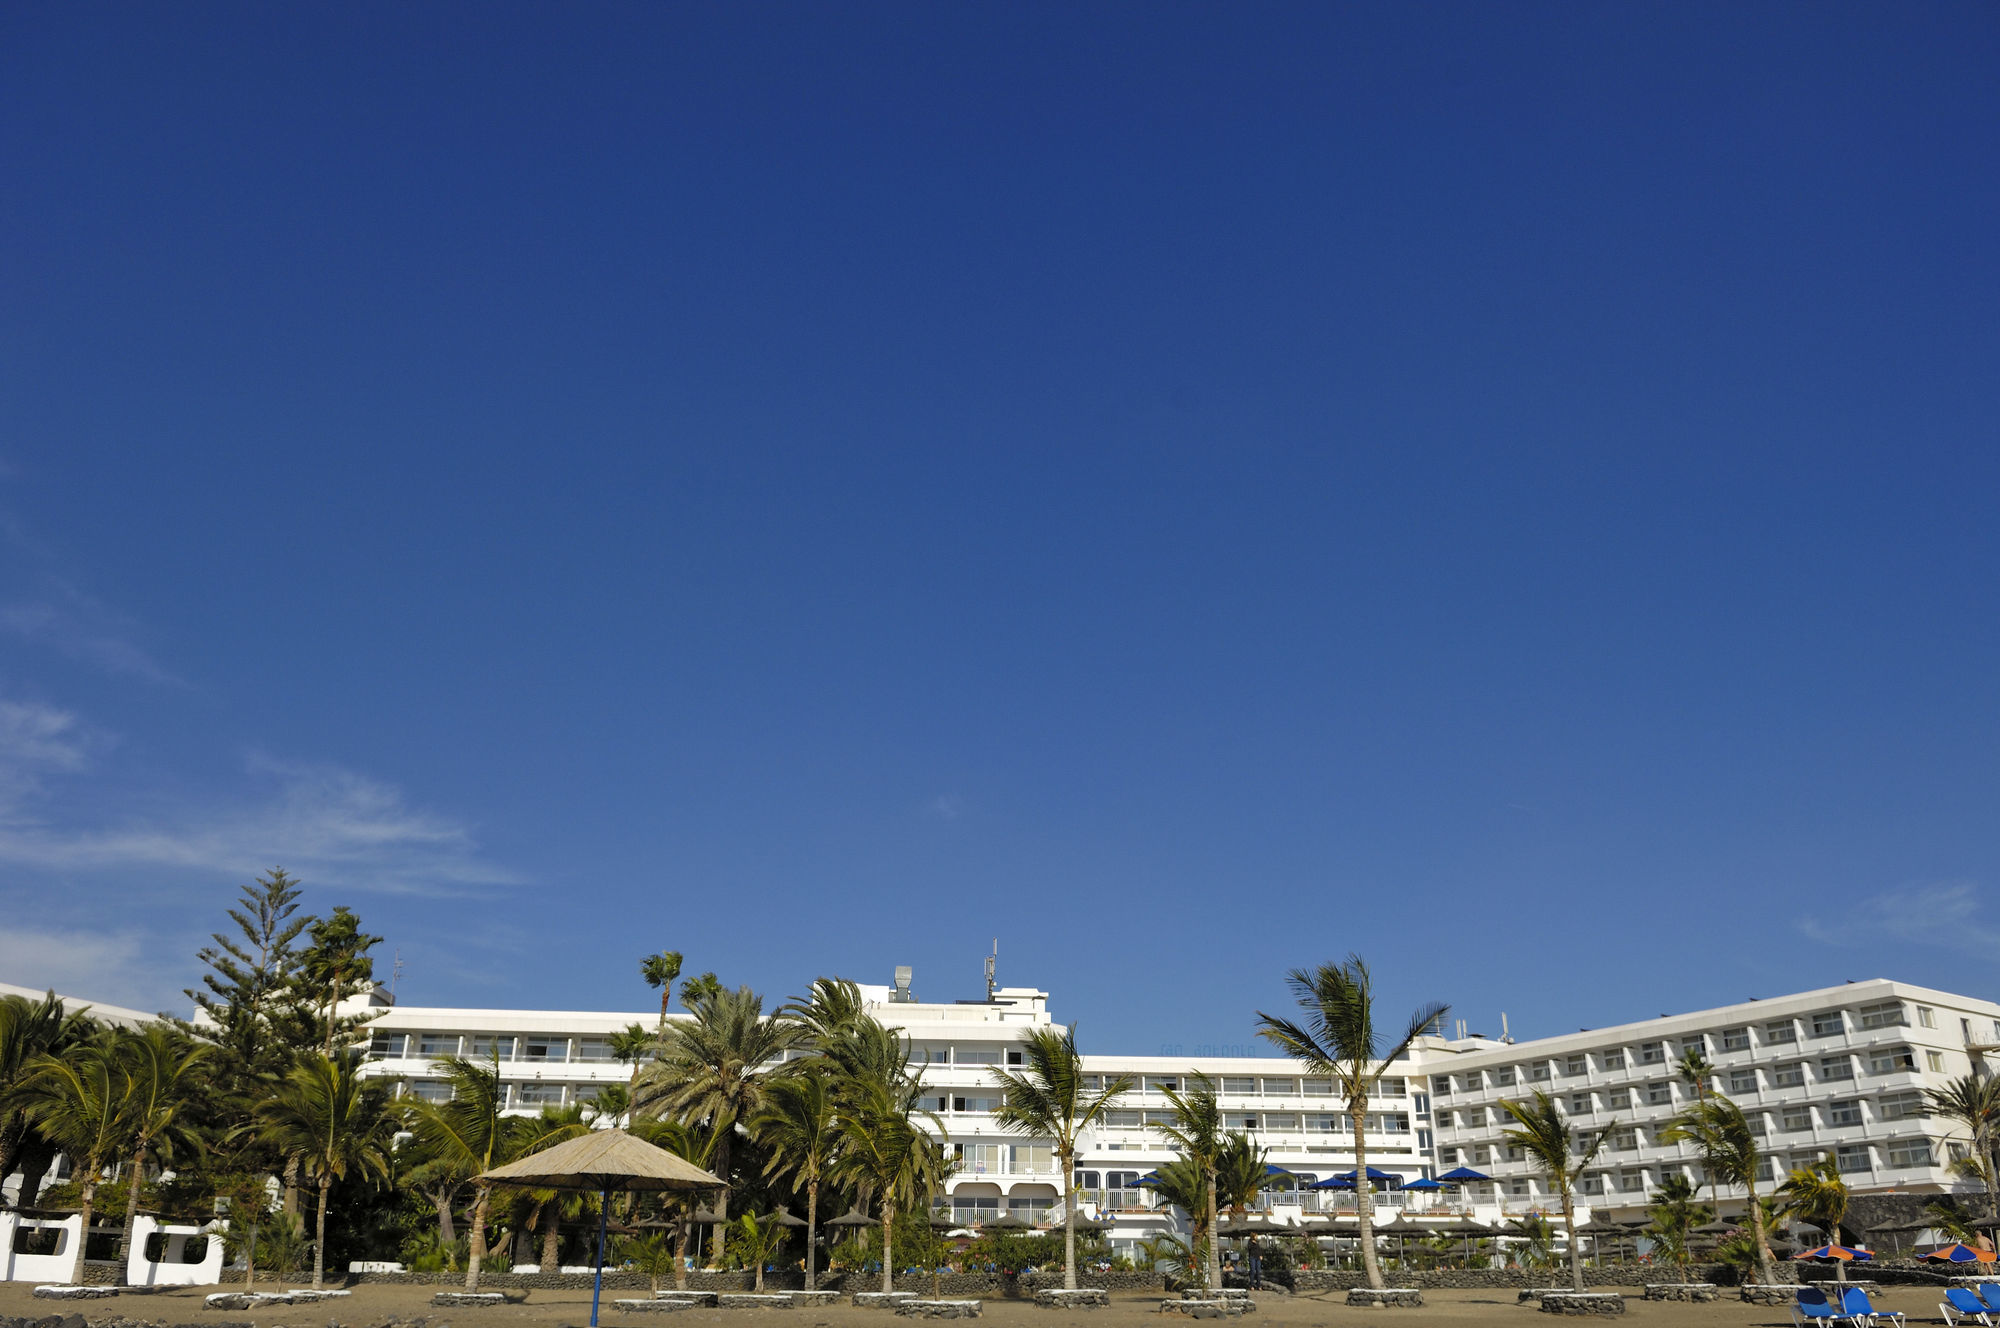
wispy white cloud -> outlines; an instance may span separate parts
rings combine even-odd
[[[1869,897],[1844,910],[1847,916],[1868,918],[1867,928],[1859,930],[1817,918],[1802,919],[1797,926],[1801,933],[1824,944],[1840,946],[1871,944],[1885,936],[1903,942],[1991,955],[2000,943],[2000,928],[1992,924],[1977,884],[1966,879],[1902,884]]]
[[[945,793],[932,798],[925,808],[926,814],[936,818],[951,821],[959,819],[963,815],[965,808],[964,801],[958,794]]]
[[[282,761],[259,754],[247,761],[246,788],[195,802],[182,794],[168,812],[99,816],[76,813],[77,804],[97,801],[67,795],[80,786],[88,789],[92,745],[103,745],[68,712],[30,703],[0,702],[0,862],[67,873],[135,868],[178,869],[244,878],[277,865],[322,884],[386,893],[451,895],[472,887],[519,883],[517,875],[483,858],[470,826],[413,806],[396,786],[339,767]]]
[[[158,948],[136,933],[74,930],[44,930],[11,925],[0,930],[0,981],[147,1011],[178,1010],[186,1004],[173,980],[157,964]]]
[[[184,685],[137,644],[138,626],[131,618],[115,610],[60,576],[46,573],[36,578],[31,589],[0,605],[0,631],[51,649],[106,673],[161,684]]]

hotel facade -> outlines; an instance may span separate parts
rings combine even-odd
[[[1873,980],[1521,1043],[1472,1035],[1427,1035],[1385,1072],[1368,1120],[1369,1165],[1411,1181],[1467,1166],[1494,1178],[1450,1194],[1451,1207],[1486,1222],[1549,1209],[1551,1199],[1527,1158],[1506,1144],[1500,1101],[1546,1089],[1581,1131],[1613,1135],[1579,1185],[1584,1210],[1637,1217],[1663,1178],[1677,1173],[1706,1184],[1693,1148],[1661,1138],[1664,1123],[1697,1092],[1678,1067],[1684,1052],[1698,1051],[1716,1067],[1710,1087],[1741,1105],[1765,1145],[1765,1181],[1781,1180],[1785,1169],[1833,1154],[1854,1191],[1933,1195],[1976,1188],[1947,1169],[1970,1148],[1964,1129],[1924,1111],[1924,1091],[1967,1073],[1991,1074],[2000,1055],[2000,1004],[1888,980]],[[1084,1058],[1094,1079],[1127,1075],[1135,1087],[1098,1127],[1083,1134],[1075,1176],[1080,1210],[1111,1221],[1115,1246],[1167,1229],[1173,1219],[1136,1181],[1172,1156],[1153,1126],[1170,1118],[1165,1091],[1204,1073],[1216,1084],[1229,1128],[1250,1134],[1295,1181],[1278,1180],[1263,1203],[1279,1220],[1311,1213],[1352,1213],[1356,1195],[1299,1188],[1355,1166],[1349,1118],[1331,1083],[1280,1057],[1100,1056]],[[1012,1213],[1034,1222],[1060,1215],[1061,1187],[1050,1144],[1009,1134],[993,1118],[1001,1097],[993,1071],[1019,1067],[1026,1034],[1055,1024],[1046,991],[998,987],[982,1000],[932,1004],[915,998],[902,971],[897,986],[860,986],[874,1014],[903,1034],[956,1167],[942,1202],[968,1223]],[[659,1011],[571,1012],[397,1006],[377,992],[349,1001],[346,1012],[371,1016],[368,1073],[400,1079],[401,1091],[427,1097],[448,1091],[430,1067],[439,1055],[497,1056],[510,1110],[525,1112],[592,1099],[605,1085],[630,1081],[632,1068],[613,1057],[611,1036],[635,1023],[655,1027]],[[1391,1189],[1368,1198],[1381,1217],[1439,1209],[1432,1193]]]

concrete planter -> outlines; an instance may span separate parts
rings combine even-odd
[[[898,1315],[906,1317],[945,1318],[965,1318],[980,1317],[983,1306],[979,1300],[926,1300],[914,1299],[897,1303],[894,1308]]]
[[[1565,1315],[1603,1316],[1623,1315],[1626,1311],[1625,1297],[1618,1293],[1578,1293],[1571,1291],[1545,1292],[1540,1298],[1541,1312]]]
[[[1062,1309],[1090,1309],[1109,1306],[1109,1292],[1101,1288],[1057,1289],[1038,1290],[1035,1294],[1035,1302],[1039,1307]]]
[[[1346,1302],[1348,1306],[1362,1308],[1422,1308],[1424,1302],[1421,1289],[1413,1288],[1354,1288],[1347,1291]]]

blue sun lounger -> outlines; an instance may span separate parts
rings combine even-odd
[[[1898,1312],[1878,1310],[1871,1303],[1865,1291],[1858,1287],[1849,1287],[1842,1293],[1841,1308],[1845,1316],[1860,1328],[1863,1324],[1868,1328],[1876,1328],[1879,1323],[1885,1320],[1893,1323],[1898,1328],[1904,1328],[1905,1316]]]
[[[1954,1328],[1959,1321],[1968,1319],[1987,1328],[1992,1328],[1991,1313],[1987,1304],[1966,1287],[1951,1287],[1944,1290],[1946,1300],[1939,1304],[1940,1311],[1948,1328]]]

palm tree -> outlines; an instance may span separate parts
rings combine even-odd
[[[1586,1143],[1576,1136],[1548,1092],[1536,1089],[1530,1101],[1502,1100],[1497,1106],[1517,1123],[1502,1134],[1508,1144],[1521,1148],[1537,1163],[1545,1180],[1559,1194],[1568,1240],[1568,1257],[1574,1291],[1584,1290],[1579,1246],[1576,1234],[1574,1192],[1576,1182],[1591,1165],[1618,1127],[1614,1124],[1603,1127]]]
[[[838,1162],[840,1135],[835,1099],[824,1074],[806,1073],[773,1081],[766,1089],[764,1108],[748,1122],[748,1129],[771,1153],[764,1172],[767,1177],[791,1177],[795,1189],[803,1187],[807,1200],[804,1282],[806,1291],[816,1290],[814,1243],[817,1238],[817,1215],[820,1187]]]
[[[1062,1032],[1047,1027],[1032,1029],[1022,1046],[1024,1069],[1017,1073],[996,1069],[992,1073],[1004,1091],[1003,1102],[993,1118],[1001,1127],[1013,1133],[1052,1140],[1055,1159],[1062,1175],[1064,1204],[1064,1287],[1076,1289],[1074,1175],[1079,1134],[1102,1120],[1108,1110],[1133,1087],[1130,1076],[1110,1077],[1096,1089],[1088,1088],[1073,1026]]]
[[[645,1063],[657,1050],[661,1034],[647,1031],[639,1023],[632,1023],[623,1029],[614,1031],[607,1036],[608,1048],[617,1060],[632,1067],[631,1081],[635,1083]]]
[[[1815,1163],[1793,1169],[1776,1190],[1783,1200],[1784,1210],[1826,1230],[1831,1241],[1844,1244],[1841,1227],[1846,1215],[1850,1194],[1833,1155],[1827,1154]],[[1844,1269],[1837,1269],[1837,1277],[1844,1275]]]
[[[1215,1237],[1217,1222],[1217,1174],[1225,1142],[1222,1116],[1213,1081],[1199,1072],[1189,1078],[1185,1090],[1164,1090],[1172,1109],[1170,1121],[1151,1126],[1178,1151],[1200,1178],[1199,1209],[1187,1210],[1198,1239],[1207,1239],[1206,1282],[1211,1292],[1221,1286],[1219,1249]]]
[[[754,1273],[753,1293],[763,1293],[765,1265],[783,1244],[786,1236],[786,1228],[776,1220],[776,1213],[761,1218],[745,1213],[734,1222],[737,1256],[750,1264]]]
[[[1653,1224],[1648,1233],[1657,1248],[1679,1269],[1682,1281],[1686,1281],[1692,1231],[1713,1217],[1713,1208],[1695,1202],[1696,1190],[1688,1178],[1677,1170],[1663,1177],[1649,1212]]]
[[[763,1018],[762,999],[747,986],[732,991],[718,990],[694,1002],[694,1018],[670,1025],[661,1036],[658,1059],[641,1073],[633,1088],[634,1115],[675,1117],[691,1124],[704,1124],[715,1139],[715,1174],[728,1181],[733,1128],[761,1111],[766,1083],[773,1077],[795,1072],[797,1062],[781,1063],[781,1058],[800,1041],[799,1031],[791,1021]],[[717,1193],[714,1262],[721,1267],[727,1228],[729,1191],[725,1188]]]
[[[1450,1007],[1433,1002],[1418,1009],[1395,1041],[1385,1045],[1376,1032],[1370,970],[1358,955],[1350,954],[1344,962],[1323,964],[1315,970],[1293,970],[1287,981],[1306,1017],[1303,1023],[1258,1013],[1259,1035],[1274,1043],[1314,1074],[1332,1077],[1335,1095],[1345,1098],[1354,1137],[1359,1241],[1369,1286],[1379,1290],[1385,1285],[1374,1245],[1372,1210],[1367,1179],[1366,1125],[1370,1097],[1390,1063],[1404,1055],[1417,1038],[1443,1018]]]
[[[1972,1138],[1972,1156],[1982,1160],[1976,1172],[1985,1182],[1988,1218],[2000,1217],[2000,1192],[1996,1192],[1994,1159],[1996,1134],[2000,1134],[2000,1076],[1983,1077],[1967,1074],[1942,1086],[1924,1091],[1929,1112],[1965,1127]]]
[[[541,1189],[526,1190],[532,1204],[532,1216],[528,1225],[539,1231],[542,1242],[537,1267],[545,1273],[559,1269],[560,1218],[565,1215],[576,1216],[585,1211],[586,1197],[580,1193]],[[537,1117],[524,1120],[520,1138],[512,1151],[514,1158],[524,1157],[589,1133],[582,1103],[565,1106],[544,1106]]]
[[[0,996],[0,1178],[13,1173],[28,1134],[28,1126],[19,1108],[7,1104],[10,1093],[19,1085],[32,1062],[39,1056],[57,1051],[62,1044],[67,1017],[63,1001],[50,991],[39,1002],[17,995]],[[20,1201],[23,1206],[33,1205],[34,1195],[22,1194]]]
[[[659,954],[646,956],[641,962],[642,977],[648,985],[661,992],[660,1029],[665,1030],[673,985],[678,978],[683,966],[683,955],[678,951],[665,951]]]
[[[334,1057],[318,1056],[302,1062],[259,1103],[255,1112],[256,1129],[283,1154],[298,1160],[300,1175],[318,1180],[313,1289],[324,1287],[327,1209],[333,1183],[346,1177],[388,1179],[394,1123],[378,1090],[366,1085],[359,1075],[360,1056],[345,1051]]]
[[[195,1141],[181,1114],[196,1090],[195,1071],[205,1068],[210,1048],[190,1042],[164,1024],[150,1024],[119,1039],[131,1139],[131,1160],[125,1219],[116,1257],[121,1268],[128,1257],[135,1228],[142,1178],[149,1153],[171,1152],[175,1146]]]
[[[486,1227],[491,1205],[491,1184],[478,1179],[483,1173],[511,1160],[523,1133],[519,1122],[503,1117],[504,1093],[498,1077],[497,1056],[490,1069],[456,1056],[433,1061],[432,1072],[447,1081],[452,1094],[448,1101],[415,1101],[406,1122],[415,1140],[418,1160],[473,1185],[475,1197],[469,1220],[470,1247],[464,1289],[476,1292],[487,1247]]]
[[[60,1057],[43,1053],[29,1062],[12,1098],[30,1124],[42,1137],[69,1157],[81,1194],[81,1233],[75,1249],[71,1280],[75,1285],[83,1283],[85,1254],[96,1191],[105,1167],[117,1156],[130,1134],[130,1118],[117,1038],[109,1032],[72,1048]]]
[[[933,1116],[916,1108],[917,1081],[912,1080],[901,1093],[875,1080],[857,1084],[840,1118],[840,1159],[836,1174],[871,1191],[880,1205],[883,1243],[882,1292],[893,1291],[893,1229],[896,1212],[925,1207],[943,1185],[949,1168],[939,1144],[916,1121],[927,1118],[940,1135],[943,1129]]]
[[[634,1119],[629,1127],[629,1132],[704,1169],[709,1169],[716,1142],[715,1135],[673,1120]],[[674,1217],[675,1251],[674,1274],[677,1288],[686,1289],[686,1265],[692,1214],[699,1192],[695,1191],[664,1192],[659,1196]]]
[[[1707,1106],[1716,1068],[1706,1057],[1703,1050],[1704,1042],[1684,1047],[1676,1068],[1680,1078],[1694,1090],[1698,1106]],[[1717,1201],[1716,1179],[1711,1173],[1707,1179],[1710,1191],[1711,1206]]]
[[[1757,1137],[1742,1109],[1727,1097],[1719,1095],[1679,1112],[1657,1136],[1660,1143],[1690,1141],[1696,1146],[1710,1182],[1712,1199],[1717,1181],[1741,1186],[1746,1190],[1752,1215],[1760,1211],[1756,1180],[1763,1161]],[[1763,1223],[1752,1221],[1761,1278],[1767,1285],[1775,1281],[1774,1260]]]

